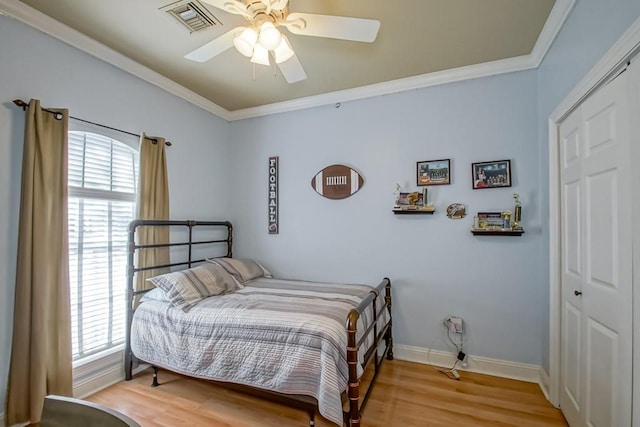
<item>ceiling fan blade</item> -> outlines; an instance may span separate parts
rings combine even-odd
[[[198,62],[205,62],[220,54],[233,46],[233,41],[238,28],[235,28],[230,31],[207,43],[184,56],[187,59]]]
[[[292,84],[306,79],[307,76],[303,68],[296,55],[294,54],[291,58],[277,65],[288,83]]]
[[[237,0],[202,0],[203,2],[222,10],[233,14],[237,14],[242,15],[246,17],[250,16],[245,5],[241,2]]]
[[[290,13],[283,23],[293,34],[349,40],[363,42],[373,42],[376,38],[380,25],[380,21],[367,19],[302,13]]]
[[[285,8],[287,6],[288,0],[261,0],[265,5],[271,9],[276,10],[281,10]]]

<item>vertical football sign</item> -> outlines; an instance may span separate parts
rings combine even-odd
[[[269,234],[278,234],[279,230],[278,219],[278,156],[274,157],[269,157],[268,178],[269,189],[268,196],[268,230]]]

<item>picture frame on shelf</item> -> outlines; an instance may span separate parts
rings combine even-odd
[[[426,188],[423,188],[422,192],[418,191],[410,192],[398,192],[395,205],[392,212],[396,215],[413,214],[428,214],[433,215],[435,211],[434,205],[427,205],[425,198],[427,194]]]
[[[412,209],[419,208],[423,206],[423,194],[419,192],[411,192],[413,193],[405,192],[400,192],[398,199],[398,204],[400,209]]]
[[[503,228],[503,217],[502,212],[478,212],[477,215],[478,224],[474,228],[483,230]]]
[[[510,160],[498,160],[496,161],[482,162],[472,163],[471,167],[472,173],[472,188],[475,189],[500,188],[512,187]]]
[[[417,162],[417,186],[442,185],[450,184],[450,159],[442,159],[436,160],[421,161]]]

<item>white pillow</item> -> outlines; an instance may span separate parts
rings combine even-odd
[[[241,285],[251,280],[261,277],[272,278],[272,275],[261,265],[257,262],[252,260],[246,259],[222,258],[215,258],[206,260],[211,263],[216,264],[221,266],[238,281]]]
[[[238,282],[223,268],[217,264],[205,263],[198,266],[188,269],[165,274],[147,279],[155,286],[163,291],[172,305],[185,311],[201,300],[208,297],[232,292],[236,290],[240,287]]]
[[[149,300],[165,302],[170,302],[168,298],[163,290],[159,288],[154,288],[149,291],[143,294],[142,299],[141,297],[140,302],[149,301]]]

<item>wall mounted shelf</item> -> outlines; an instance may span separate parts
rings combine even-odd
[[[525,233],[523,229],[518,230],[506,229],[495,229],[491,230],[487,229],[471,229],[471,234],[479,236],[520,236]]]
[[[435,209],[393,209],[392,212],[397,215],[432,215],[435,213]]]

